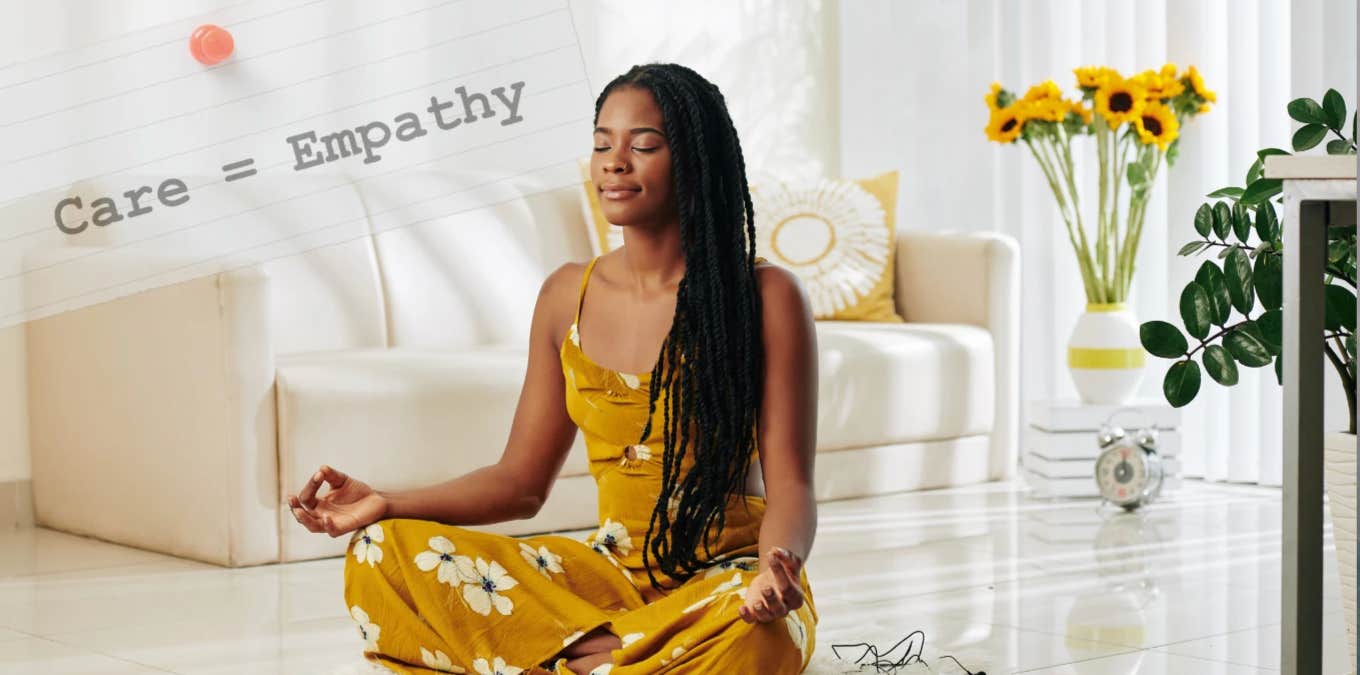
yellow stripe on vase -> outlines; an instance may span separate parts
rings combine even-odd
[[[1096,312],[1100,313],[1122,311],[1128,308],[1127,303],[1088,303],[1086,306],[1086,312]]]
[[[1091,369],[1129,369],[1142,367],[1145,362],[1145,351],[1141,348],[1096,348],[1068,347],[1068,366],[1072,368]]]

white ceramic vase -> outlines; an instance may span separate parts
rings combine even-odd
[[[1088,303],[1085,312],[1078,318],[1068,342],[1068,364],[1070,374],[1083,402],[1091,404],[1121,404],[1131,400],[1143,378],[1145,355],[1139,336],[1139,324],[1125,303],[1100,304]]]
[[[1343,432],[1327,432],[1324,437],[1324,478],[1332,521],[1345,621],[1350,663],[1356,663],[1356,571],[1356,505],[1356,467],[1357,435]]]

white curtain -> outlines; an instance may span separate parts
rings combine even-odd
[[[1073,96],[1073,66],[1104,63],[1128,74],[1169,63],[1196,65],[1219,98],[1212,111],[1183,127],[1179,161],[1171,171],[1162,171],[1149,206],[1130,303],[1140,321],[1163,319],[1179,324],[1178,297],[1204,258],[1176,256],[1177,249],[1195,236],[1191,216],[1209,191],[1241,183],[1259,147],[1288,148],[1294,127],[1284,107],[1298,95],[1319,99],[1328,87],[1341,91],[1352,110],[1356,105],[1356,4],[1354,0],[1151,0],[1135,3],[1116,0],[995,0],[894,2],[879,0],[839,4],[840,170],[853,176],[895,167],[905,172],[900,222],[907,228],[1002,231],[1020,239],[1023,264],[1022,400],[1077,397],[1065,365],[1065,344],[1085,301],[1075,260],[1047,185],[1024,146],[995,146],[984,141],[986,110],[982,98],[993,79],[1016,92],[1050,77]],[[1197,399],[1181,410],[1184,474],[1215,480],[1281,484],[1282,393],[1271,368],[1240,369],[1240,383],[1226,389],[1205,376]],[[1329,364],[1327,429],[1346,428],[1345,394]],[[1161,381],[1171,362],[1150,357],[1139,396],[1162,400]],[[1088,169],[1083,208],[1094,209],[1094,172]]]

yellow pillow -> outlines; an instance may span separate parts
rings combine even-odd
[[[756,216],[757,254],[796,273],[807,290],[815,319],[904,323],[894,309],[895,215],[899,172],[893,171],[862,180],[824,179],[812,182],[787,182],[773,181],[749,186]],[[583,203],[593,253],[598,256],[622,245],[622,228],[611,225],[602,214],[597,193],[589,174],[589,160],[579,160],[585,195]]]

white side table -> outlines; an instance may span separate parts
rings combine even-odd
[[[1284,675],[1309,675],[1322,672],[1323,487],[1324,305],[1324,273],[1327,248],[1327,228],[1356,226],[1356,156],[1285,156],[1268,156],[1264,163],[1264,177],[1283,179],[1284,214],[1282,218],[1284,307],[1283,362],[1283,531],[1281,668]]]

